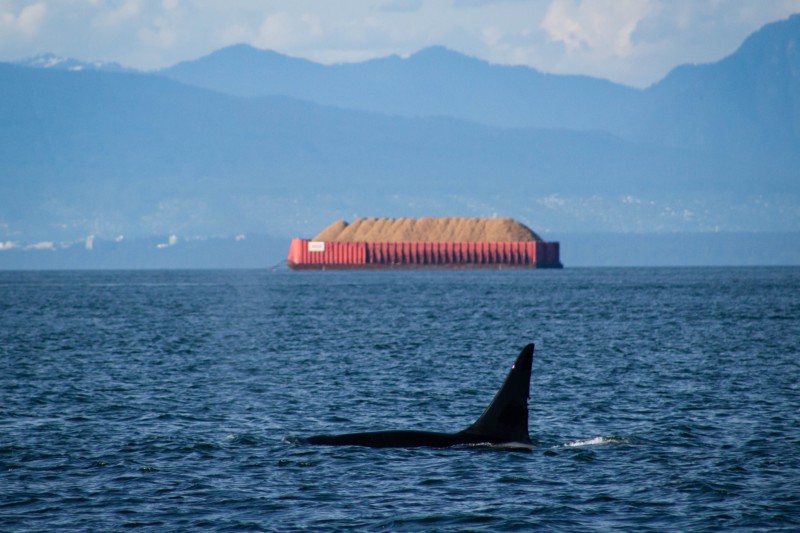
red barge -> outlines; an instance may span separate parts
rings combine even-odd
[[[523,268],[561,268],[559,242],[545,242],[524,225],[510,219],[425,218],[421,219],[359,219],[351,224],[341,221],[334,223],[313,239],[294,239],[291,244],[287,260],[288,267],[296,270],[396,269]]]

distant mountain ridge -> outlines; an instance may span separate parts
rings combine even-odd
[[[544,74],[528,67],[495,65],[440,47],[425,48],[405,59],[393,56],[357,63],[326,66],[243,45],[234,45],[193,61],[184,61],[159,73],[188,84],[238,96],[284,95],[332,106],[406,116],[449,116],[499,127],[554,128],[601,130],[632,140],[695,149],[737,153],[749,147],[773,151],[800,150],[800,14],[785,20],[771,23],[751,35],[733,54],[714,64],[679,66],[650,88],[639,90],[590,77]]]
[[[786,20],[768,24],[749,36],[733,54],[715,63],[700,65],[685,65],[675,68],[662,80],[645,91],[643,103],[633,109],[640,114],[639,130],[628,133],[650,142],[736,153],[756,147],[769,153],[800,150],[800,15],[794,15]]]
[[[225,47],[197,60],[184,61],[154,73],[197,87],[240,97],[287,96],[323,105],[409,117],[447,116],[501,128],[560,128],[585,131],[602,130],[632,141],[733,154],[756,149],[772,154],[800,151],[800,14],[766,25],[748,37],[734,53],[715,63],[677,66],[662,80],[645,89],[636,89],[593,77],[546,74],[529,67],[496,65],[439,46],[427,47],[404,59],[395,55],[361,62],[325,65],[242,44]],[[115,63],[87,62],[45,54],[17,62],[24,66],[73,70],[99,70],[109,72],[134,72]]]
[[[610,114],[635,90],[603,80],[582,76],[548,75],[527,67],[493,65],[441,47],[426,48],[406,58],[391,56],[358,63],[324,65],[242,45],[234,45],[194,61],[182,62],[159,73],[188,84],[238,96],[286,95],[325,105],[411,117],[430,116],[449,116],[497,127],[533,127],[579,129],[599,129],[614,117]]]
[[[374,216],[397,217],[444,216],[514,217],[546,237],[549,232],[794,231],[800,230],[800,165],[797,42],[800,37],[800,15],[756,31],[733,55],[715,64],[680,67],[649,89],[638,90],[591,78],[542,74],[530,68],[497,66],[435,46],[404,59],[396,56],[348,65],[325,66],[243,46],[229,47],[199,60],[152,73],[69,67],[81,65],[48,58],[25,65],[0,64],[0,254],[42,242],[85,242],[89,239],[165,235],[206,237],[261,233],[285,237],[310,236],[332,220]]]
[[[41,225],[59,212],[80,212],[76,205],[85,202],[117,232],[130,232],[124,214],[152,221],[157,216],[147,212],[166,200],[184,202],[188,198],[218,214],[197,222],[207,232],[220,220],[246,219],[245,211],[230,204],[261,196],[308,197],[308,192],[327,195],[359,194],[380,211],[381,194],[436,195],[464,192],[484,194],[505,190],[528,194],[541,190],[593,194],[668,191],[679,182],[684,189],[702,192],[719,188],[718,176],[730,170],[699,154],[625,142],[610,135],[564,130],[502,130],[447,118],[412,119],[326,107],[282,96],[239,98],[189,86],[155,75],[33,69],[0,64],[0,115],[11,127],[0,129],[0,176],[15,193],[0,197],[0,223]],[[717,168],[709,176],[692,169]],[[75,214],[69,228],[87,215]],[[673,169],[680,169],[681,177],[673,177]],[[253,211],[253,221],[264,215]]]

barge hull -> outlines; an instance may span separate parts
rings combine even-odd
[[[287,261],[288,266],[295,270],[344,270],[367,269],[482,269],[561,268],[559,242],[329,242],[294,239],[291,244]]]

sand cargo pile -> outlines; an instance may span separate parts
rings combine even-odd
[[[397,218],[362,218],[351,223],[336,221],[312,239],[293,239],[287,260],[288,266],[293,269],[391,269],[434,268],[561,268],[558,242],[545,242],[536,233],[517,221],[506,218]]]

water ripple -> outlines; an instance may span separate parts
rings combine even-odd
[[[800,528],[800,431],[795,412],[800,404],[800,269],[569,269],[559,272],[402,272],[324,273],[210,272],[0,272],[0,472],[0,529],[15,531],[144,529],[149,530],[589,530],[795,530]],[[309,434],[400,428],[454,431],[469,425],[487,405],[521,345],[536,341],[529,425],[535,448],[523,454],[488,448],[385,450],[313,447],[301,442]]]

